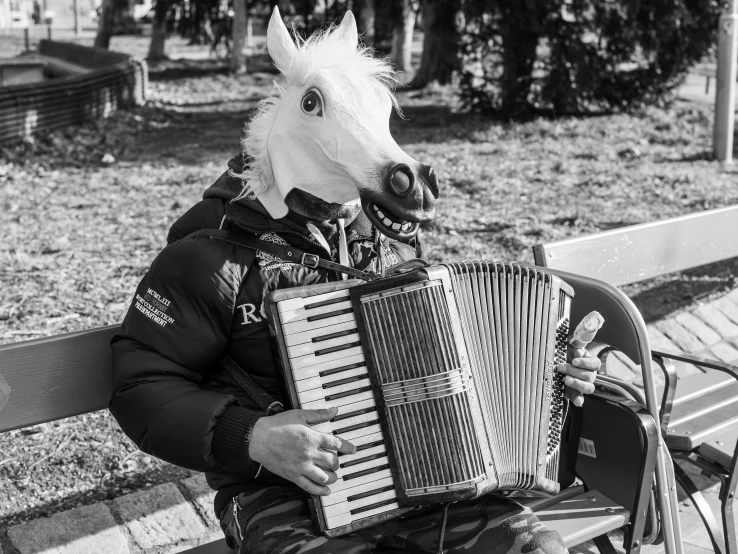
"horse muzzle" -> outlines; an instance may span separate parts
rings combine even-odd
[[[380,190],[366,190],[361,193],[362,206],[365,212],[374,225],[384,234],[392,239],[403,240],[410,239],[417,234],[421,223],[432,221],[435,217],[435,201],[439,196],[438,180],[432,167],[419,163],[415,169],[405,163],[397,163],[389,166],[384,171]]]

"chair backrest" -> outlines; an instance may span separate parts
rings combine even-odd
[[[624,293],[614,286],[591,278],[562,271],[549,269],[553,273],[559,276],[574,289],[575,296],[572,305],[571,320],[574,325],[594,309],[600,312],[606,322],[598,332],[595,340],[612,346],[628,355],[634,363],[644,365],[651,371],[650,349],[646,325],[640,313],[633,303]]]
[[[650,223],[631,226],[575,238],[534,246],[534,256],[536,265],[587,276],[618,286],[731,258],[738,257],[738,241],[733,239],[738,230],[738,205]]]
[[[112,392],[112,359],[110,340],[121,327],[114,325],[106,327],[0,346],[0,433],[15,429],[107,408]]]

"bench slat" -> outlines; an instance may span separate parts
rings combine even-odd
[[[694,396],[685,402],[681,402],[673,407],[669,424],[669,428],[679,428],[683,427],[690,428],[694,427],[693,422],[702,416],[712,412],[720,410],[726,406],[732,405],[734,410],[738,415],[738,409],[735,404],[738,404],[738,382],[732,379],[732,383],[729,384],[705,394]],[[682,384],[679,382],[677,388]]]
[[[738,228],[738,205],[644,224],[630,226],[585,236],[534,246],[535,264],[594,278],[618,286],[731,258],[738,257],[738,241],[728,239]]]
[[[665,440],[667,445],[670,449],[690,451],[700,446],[703,442],[708,441],[724,433],[738,425],[738,402],[733,402],[684,422],[674,427],[670,426]]]
[[[567,547],[575,546],[596,537],[619,528],[627,524],[629,520],[629,512],[602,494],[598,491],[589,491],[571,499],[566,500],[549,508],[535,512],[538,519],[549,528],[558,532]]]
[[[679,380],[677,386],[673,403],[673,406],[681,405],[696,398],[713,392],[731,384],[736,384],[736,379],[729,375],[720,371],[714,370],[708,370],[707,372],[695,374]]]
[[[15,429],[107,408],[111,393],[111,366],[112,358],[110,340],[120,327],[115,325],[101,328],[0,346],[0,376],[6,384],[0,381],[0,397],[7,397],[7,401],[0,411],[0,433]]]

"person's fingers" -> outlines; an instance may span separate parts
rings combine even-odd
[[[576,348],[571,351],[572,357],[572,359],[577,358],[586,358],[591,357],[591,354],[585,349],[587,348]]]
[[[580,393],[585,394],[591,394],[595,389],[595,385],[592,383],[580,380],[570,376],[567,376],[563,379],[566,386]]]
[[[326,486],[324,486],[317,484],[303,475],[299,475],[295,482],[298,486],[310,494],[326,496],[330,494],[330,489]]]
[[[585,369],[579,369],[572,366],[568,364],[559,364],[557,367],[557,371],[563,374],[572,376],[573,377],[590,383],[594,382],[598,374],[594,371]]]
[[[336,471],[339,467],[340,462],[338,456],[335,452],[327,450],[320,450],[316,455],[314,460],[317,465],[322,468],[329,470]]]
[[[584,401],[583,395],[578,393],[572,389],[566,389],[564,395],[567,399],[571,401],[576,407],[581,407]]]
[[[355,445],[339,437],[325,433],[322,433],[319,445],[322,448],[339,452],[345,454],[353,454],[357,451]]]
[[[571,365],[576,367],[593,371],[599,371],[601,364],[600,358],[592,357],[580,357],[572,359]]]
[[[306,410],[300,410],[300,415],[303,417],[306,424],[317,424],[327,422],[334,418],[338,412],[338,408],[328,408],[330,409]]]
[[[336,475],[333,471],[323,469],[314,464],[306,464],[302,471],[302,475],[318,485],[327,485],[336,481]]]

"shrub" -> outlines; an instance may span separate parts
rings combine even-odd
[[[710,0],[466,0],[464,8],[465,30],[462,48],[463,64],[461,83],[464,98],[471,107],[486,112],[496,112],[508,116],[518,116],[533,112],[560,114],[619,110],[660,101],[681,82],[689,68],[710,52],[715,42],[719,11],[718,2]]]

